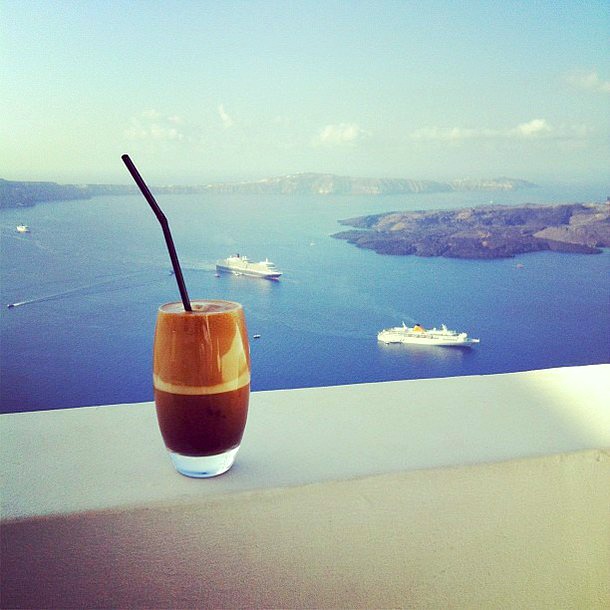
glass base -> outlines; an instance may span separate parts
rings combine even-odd
[[[169,453],[175,468],[179,473],[189,477],[200,478],[207,478],[217,476],[222,474],[229,470],[233,464],[240,446],[220,454],[205,456],[185,456],[170,451]]]

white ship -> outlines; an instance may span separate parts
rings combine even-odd
[[[266,258],[264,261],[256,262],[252,262],[245,256],[239,254],[235,254],[225,259],[217,260],[216,265],[217,271],[228,272],[238,275],[245,275],[273,279],[278,279],[282,274],[273,263]]]
[[[480,342],[480,339],[469,338],[467,333],[450,330],[443,324],[440,329],[435,328],[429,329],[425,329],[419,323],[412,327],[408,327],[403,322],[402,326],[385,329],[378,333],[378,340],[385,343],[402,343],[441,346],[469,346]]]
[[[17,224],[16,231],[20,233],[26,233],[30,232],[28,225],[22,224],[18,225]]]

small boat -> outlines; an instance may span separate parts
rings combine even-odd
[[[16,228],[17,232],[22,233],[29,233],[30,231],[29,226],[24,224],[18,224]]]
[[[219,271],[232,273],[235,275],[245,275],[270,279],[278,279],[282,274],[273,263],[266,258],[263,262],[252,262],[244,255],[236,254],[225,259],[218,260],[216,263],[216,270]]]
[[[254,334],[253,337],[253,339],[257,339],[261,338],[261,335],[259,334]]]
[[[450,330],[443,324],[440,329],[434,328],[430,329],[426,329],[419,324],[409,327],[403,322],[401,326],[385,329],[378,333],[378,340],[384,343],[399,343],[442,346],[457,346],[468,347],[481,341],[479,339],[469,338],[467,333]]]

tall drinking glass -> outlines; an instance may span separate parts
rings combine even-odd
[[[191,300],[192,311],[185,311],[182,302],[164,304],[159,308],[155,333],[153,355],[153,381],[157,415],[161,433],[176,470],[186,476],[202,478],[215,476],[227,471],[233,464],[241,442],[247,419],[250,387],[250,353],[244,313],[240,303],[217,300]]]

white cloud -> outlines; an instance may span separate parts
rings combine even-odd
[[[218,112],[221,120],[224,127],[228,129],[234,126],[234,121],[232,117],[227,113],[223,105],[221,103],[218,107]]]
[[[339,123],[341,124],[328,125],[323,128],[313,140],[313,146],[350,146],[354,145],[370,134],[361,128],[357,124],[351,123]]]
[[[509,132],[511,135],[515,135],[517,137],[522,137],[526,138],[542,136],[550,134],[553,130],[545,119],[534,119],[528,122],[520,124],[514,129]]]
[[[411,139],[419,141],[434,141],[456,143],[468,140],[502,139],[509,140],[550,138],[555,139],[581,139],[587,137],[591,131],[585,126],[578,125],[554,127],[544,119],[537,118],[520,124],[515,127],[506,129],[472,128],[455,127],[451,128],[431,127],[418,129],[411,133]]]
[[[194,142],[199,141],[200,137],[199,128],[194,125],[189,125],[182,117],[175,115],[164,115],[154,109],[150,109],[143,112],[138,116],[131,119],[129,127],[125,131],[125,135],[128,139],[137,140],[145,140],[175,142]]]
[[[610,81],[601,79],[596,71],[588,71],[578,70],[570,73],[565,77],[568,83],[575,87],[592,91],[606,93],[610,93]]]

